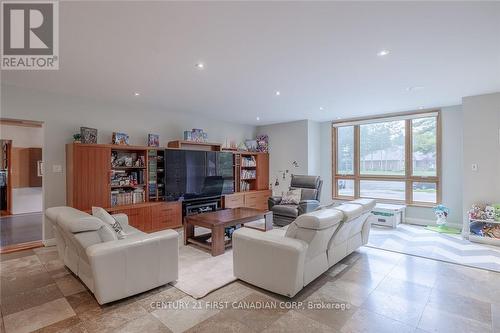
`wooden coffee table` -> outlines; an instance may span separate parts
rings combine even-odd
[[[190,243],[198,245],[211,251],[212,256],[217,256],[223,254],[226,247],[231,247],[231,240],[225,240],[225,228],[251,222],[260,219],[265,219],[265,228],[258,230],[266,231],[272,229],[272,212],[264,211],[251,208],[246,208],[242,207],[240,208],[226,209],[213,212],[202,213],[194,215],[186,216],[184,220],[184,244],[186,245]],[[195,227],[203,227],[211,230],[211,232],[197,237],[194,232]]]

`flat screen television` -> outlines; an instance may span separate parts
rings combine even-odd
[[[165,155],[165,193],[168,200],[191,200],[205,198],[215,197],[234,192],[234,182],[233,159],[232,153],[226,152],[210,152],[186,150],[166,150]]]

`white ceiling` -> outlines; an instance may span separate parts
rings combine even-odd
[[[500,2],[382,2],[351,3],[339,2],[200,2],[196,3],[162,2],[83,2],[60,2],[60,71],[2,71],[2,83],[126,103],[145,103],[172,111],[203,114],[235,122],[255,125],[303,119],[323,120],[458,104],[464,96],[500,91]],[[381,49],[388,49],[392,53],[385,57],[376,56]],[[201,60],[206,66],[204,70],[195,69],[195,64]],[[409,92],[407,87],[425,87]],[[282,93],[279,97],[275,96],[276,89]],[[136,91],[142,94],[134,98]]]

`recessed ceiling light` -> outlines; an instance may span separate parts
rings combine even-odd
[[[322,111],[325,109],[323,107],[319,107],[319,110]]]
[[[140,93],[138,92],[134,92],[134,96],[140,96]]]
[[[257,116],[256,119],[258,121],[260,121],[260,117]]]
[[[281,92],[280,91],[276,91],[275,94],[276,96],[280,96],[281,94]]]
[[[420,111],[421,110],[425,108],[422,106],[419,107]]]
[[[202,68],[203,70],[205,66],[204,63],[198,62],[200,63],[196,63],[195,67],[196,65],[196,69],[197,68],[201,70]]]
[[[384,49],[380,51],[376,54],[381,57],[386,56],[390,54],[390,51],[385,49]]]

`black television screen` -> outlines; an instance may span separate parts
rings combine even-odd
[[[187,200],[200,198],[220,196],[223,193],[232,193],[234,190],[234,180],[232,164],[232,154],[224,152],[212,152],[181,150],[166,150],[165,155],[166,196],[168,200],[176,200],[180,199]]]

